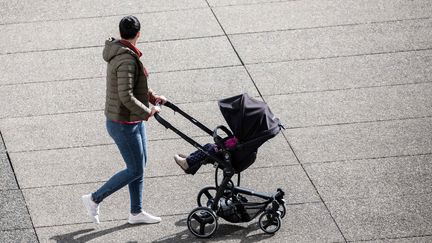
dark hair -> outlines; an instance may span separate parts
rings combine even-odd
[[[119,24],[120,36],[124,39],[133,39],[137,34],[140,30],[140,23],[138,19],[134,16],[127,16],[122,18]]]

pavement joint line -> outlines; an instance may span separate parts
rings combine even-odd
[[[65,82],[69,82],[73,81],[74,82],[78,81],[95,79],[106,78],[106,76],[95,76],[93,77],[74,78],[64,79],[50,80],[40,81],[28,82],[12,83],[0,84],[0,87],[13,86],[23,85],[40,84],[50,83]]]
[[[5,86],[10,86],[21,85],[37,83],[50,83],[61,82],[74,81],[92,79],[102,78],[106,78],[106,76],[94,76],[92,77],[85,77],[73,78],[63,79],[45,80],[30,82],[13,83],[5,84],[0,84],[0,87]],[[158,71],[153,72],[149,72],[149,74],[160,74],[178,72],[186,72],[191,71],[208,70],[217,69],[230,68],[241,67],[241,65],[239,64],[236,64],[232,65],[226,65],[218,66],[204,67],[190,68],[174,70]]]
[[[364,56],[387,55],[395,54],[399,53],[418,52],[431,51],[432,47],[428,48],[418,49],[402,50],[390,51],[386,52],[368,53],[348,55],[332,56],[323,57],[307,58],[302,58],[286,60],[274,61],[270,61],[250,63],[245,63],[246,66],[252,65],[275,64],[279,64],[291,62],[298,62],[307,61],[322,60],[331,59],[346,58]],[[4,84],[0,84],[0,87],[5,86],[12,86],[25,84],[42,83],[48,83],[70,81],[81,80],[102,78],[106,78],[106,76],[94,76],[92,77],[82,77],[63,79],[45,80],[30,82],[12,83]],[[228,65],[208,67],[188,68],[184,69],[172,70],[167,70],[161,71],[151,72],[148,74],[159,74],[177,72],[183,72],[203,70],[221,69],[225,68],[238,67],[242,67],[241,63],[234,65]]]
[[[332,126],[342,126],[346,125],[363,124],[372,123],[389,122],[396,121],[413,120],[431,118],[432,116],[432,115],[425,115],[427,116],[410,117],[394,118],[386,119],[370,120],[351,122],[347,122],[328,124],[320,124],[307,126],[291,127],[286,127],[286,130],[305,129],[310,128],[327,127]]]
[[[235,6],[243,6],[260,5],[270,5],[276,3],[296,2],[302,1],[304,0],[278,0],[280,1],[274,0],[276,1],[260,2],[244,3],[232,4],[228,4],[216,6],[210,6],[213,8],[223,8]]]
[[[271,97],[279,96],[294,95],[300,94],[321,93],[332,92],[343,91],[352,90],[367,89],[371,89],[388,87],[403,86],[417,85],[422,84],[427,84],[432,83],[432,80],[428,81],[423,81],[407,83],[386,84],[378,85],[363,86],[353,87],[340,88],[332,89],[315,90],[305,91],[292,92],[280,93],[274,93],[264,94],[264,96]]]
[[[381,88],[388,87],[407,86],[432,83],[432,79],[431,81],[424,81],[408,83],[387,84],[379,85],[363,86],[355,87],[351,87],[336,89],[326,89],[320,90],[300,91],[296,92],[276,93],[264,94],[262,95],[268,98],[280,96],[285,96],[302,94],[319,93],[346,91],[354,90],[369,89]],[[55,113],[51,113],[35,114],[26,115],[12,116],[0,117],[0,120],[8,119],[23,118],[38,117],[58,115],[68,114],[83,113],[87,113],[103,111],[103,109],[96,109],[94,110],[87,110],[67,111]],[[186,102],[181,102],[175,103],[178,105],[183,105],[199,103],[204,103],[215,102],[220,99],[209,99],[207,100],[202,100]],[[84,80],[83,78],[79,80]],[[31,82],[27,84],[32,84]],[[74,81],[76,80],[71,80]],[[259,97],[262,98],[264,97]]]
[[[207,4],[214,16],[214,17],[225,35],[231,46],[234,52],[238,58],[241,64],[246,72],[259,95],[264,102],[265,102],[265,100],[262,94],[252,76],[246,66],[240,55],[232,42],[225,29],[214,11],[208,0],[205,0]]]
[[[24,51],[12,52],[0,53],[0,56],[14,55],[17,54],[38,53],[48,52],[55,51],[67,51],[72,50],[83,49],[100,48],[105,46],[103,45],[90,45],[88,46],[82,46],[63,48],[44,49],[38,50],[32,50]],[[208,39],[221,37],[224,37],[224,35],[208,35],[206,36],[187,37],[181,38],[163,39],[159,40],[139,41],[138,44],[142,44],[159,43],[166,42],[183,41],[187,40]]]
[[[379,24],[392,23],[420,20],[425,20],[432,19],[432,16],[426,16],[428,17],[412,18],[401,19],[389,20],[376,21],[366,22],[350,23],[342,24],[328,25],[316,26],[306,27],[292,28],[278,29],[272,30],[258,31],[242,32],[238,32],[227,34],[233,36],[240,35],[261,34],[268,33],[285,32],[302,30],[323,29],[331,28],[346,27],[350,26],[371,25]]]
[[[359,124],[376,123],[387,122],[401,121],[410,120],[427,119],[432,117],[432,115],[427,116],[413,117],[399,118],[387,119],[377,120],[363,121],[353,122],[341,123],[327,124],[315,125],[299,127],[286,127],[285,130],[292,130],[303,129],[323,127],[338,126],[352,125]],[[64,149],[83,148],[99,146],[110,145],[115,143],[108,143],[106,144],[100,144],[84,145],[64,147],[59,147],[44,149],[24,150],[10,151],[10,153],[16,153],[35,152],[42,151],[59,150]],[[149,141],[164,141],[168,140],[179,139],[176,137],[166,137],[168,138],[156,139],[149,139]],[[193,135],[190,137],[195,138],[206,137],[208,136],[200,135]]]
[[[157,13],[174,12],[178,12],[192,10],[206,9],[208,7],[194,7],[190,8],[183,8],[163,10],[147,11],[141,12],[127,13],[107,15],[91,16],[74,17],[68,18],[50,19],[36,20],[32,21],[28,21],[10,22],[0,23],[0,26],[14,25],[25,24],[38,23],[53,22],[73,20],[88,19],[106,18],[113,17],[129,15],[135,15],[152,14]],[[302,1],[300,0],[282,0],[280,1],[274,1],[263,3],[249,3],[237,4],[223,5],[215,7],[216,8],[231,6],[258,5],[276,3],[291,2],[298,1]]]
[[[0,229],[0,232],[5,232],[18,231],[33,230],[35,229],[33,228],[14,228],[10,229]]]
[[[246,65],[253,65],[272,64],[285,63],[289,62],[308,61],[318,60],[335,59],[343,58],[368,56],[383,55],[401,53],[416,52],[427,51],[431,51],[432,47],[428,47],[428,48],[406,49],[408,50],[395,50],[391,51],[375,52],[366,53],[354,54],[343,55],[329,56],[318,57],[304,58],[296,58],[284,60],[270,61],[258,62],[250,63],[246,63]]]
[[[323,198],[319,192],[318,188],[317,188],[309,174],[306,170],[304,166],[301,162],[297,154],[288,139],[288,137],[282,130],[282,134],[286,141],[289,146],[290,149],[297,161],[300,165],[303,171],[304,172],[315,191],[319,198],[323,204],[328,213],[332,220],[342,237],[345,243],[346,241],[347,243],[347,239],[339,225],[334,217],[331,212],[329,208],[325,202]]]
[[[107,15],[91,16],[73,17],[69,18],[51,19],[40,20],[28,21],[10,22],[0,23],[0,26],[9,25],[17,25],[22,24],[39,23],[52,22],[67,21],[72,20],[89,19],[106,18],[119,16],[132,15],[138,15],[149,14],[158,13],[173,12],[191,10],[205,9],[207,7],[194,7],[190,8],[185,8],[173,9],[163,10],[147,11],[141,12],[127,13],[117,14]]]
[[[97,147],[106,146],[110,146],[116,144],[113,142],[111,143],[92,144],[88,145],[79,145],[75,146],[61,147],[42,149],[25,150],[13,151],[9,152],[12,154],[23,153],[40,152],[44,151],[61,150],[71,149],[86,148]],[[178,137],[170,137],[166,138],[152,139],[147,140],[151,142],[157,141],[161,141],[178,140],[182,140],[182,138]],[[207,135],[194,135],[190,137],[193,138],[199,138],[210,137]]]
[[[157,43],[166,42],[179,41],[201,39],[205,39],[216,38],[226,36],[240,60],[243,66],[244,64],[233,45],[229,37],[230,36],[246,35],[259,34],[270,33],[285,32],[303,30],[319,29],[332,28],[352,26],[367,25],[381,24],[386,23],[391,23],[409,21],[421,20],[432,19],[432,17],[411,18],[405,19],[378,21],[356,23],[335,25],[319,26],[310,27],[294,28],[260,31],[252,32],[226,33],[222,25],[214,12],[212,7],[209,6],[213,14],[223,31],[225,35],[215,35],[201,36],[180,38],[164,39],[157,40],[141,41],[137,43],[142,44]],[[10,52],[0,53],[0,56],[14,55],[16,54],[39,53],[55,51],[64,51],[82,49],[99,48],[104,46],[102,45],[90,45],[88,46],[81,46],[65,48],[56,48],[50,49],[32,50],[24,51]]]
[[[85,185],[104,183],[106,182],[106,180],[102,180],[100,181],[92,181],[76,183],[69,183],[53,185],[38,186],[32,187],[24,187],[20,190],[32,190],[36,189],[53,188],[72,186]],[[300,166],[297,164],[286,164],[288,165],[284,165],[262,166],[248,168],[251,170],[259,170],[273,168],[284,168],[289,167]],[[146,179],[150,179],[169,178],[183,177],[187,177],[190,175],[182,173],[184,174],[177,174],[161,175],[149,176],[145,176]],[[199,172],[198,175],[204,175],[213,174],[216,172],[212,171],[205,171],[203,172]]]
[[[3,136],[0,130],[0,143],[4,143],[3,144],[5,150],[4,153],[6,154],[7,158],[8,161],[13,174],[14,179],[17,186],[17,190],[15,191],[19,191],[20,194],[25,205],[25,209],[30,221],[33,231],[36,237],[37,242],[40,242],[39,238],[36,232],[32,217],[30,213],[30,211],[20,185],[16,176],[16,175],[10,156]]]
[[[350,242],[368,242],[374,240],[391,240],[406,239],[419,238],[423,237],[427,237],[432,236],[432,234],[422,234],[418,235],[411,235],[396,237],[389,237],[375,238],[365,239],[357,240],[347,241]]]
[[[37,226],[36,229],[48,228],[59,227],[77,225],[81,225],[85,224],[94,225],[94,223],[90,222],[75,222],[77,223],[73,223],[54,225],[47,225]],[[294,203],[289,203],[286,205],[291,206],[303,205],[312,204],[319,204],[322,202],[318,201],[312,201],[308,202]],[[171,217],[182,216],[186,216],[190,213],[188,212],[184,213],[180,213],[166,214],[159,215],[157,216],[164,217]],[[121,219],[101,220],[100,223],[107,223],[114,222],[127,221],[127,218],[123,218]],[[249,223],[255,224],[252,219],[252,221],[246,222]],[[224,220],[223,222],[230,223],[228,222]]]
[[[384,156],[375,157],[355,158],[351,159],[335,160],[323,161],[305,162],[301,164],[305,165],[326,164],[337,163],[347,163],[357,161],[376,160],[381,159],[396,158],[415,157],[427,156],[432,155],[432,151],[431,153],[427,153],[409,154],[394,155]]]

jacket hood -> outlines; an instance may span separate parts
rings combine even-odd
[[[123,54],[128,53],[134,56],[138,57],[133,51],[121,44],[119,40],[112,37],[105,41],[105,45],[103,51],[103,59],[107,62],[108,62],[115,57]]]

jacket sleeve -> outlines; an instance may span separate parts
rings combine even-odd
[[[148,95],[149,101],[152,105],[156,105],[157,96],[156,92],[155,92],[151,89],[149,87]]]
[[[141,117],[142,119],[147,120],[151,112],[151,110],[136,98],[133,93],[135,76],[137,67],[135,62],[131,60],[132,61],[125,61],[120,64],[117,69],[118,90],[119,98],[123,105],[133,113]]]

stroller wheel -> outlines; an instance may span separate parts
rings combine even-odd
[[[276,214],[268,212],[265,212],[260,216],[259,221],[259,225],[262,230],[266,233],[271,234],[273,234],[279,230],[281,226],[281,220],[278,214]]]
[[[214,199],[214,198],[216,195],[216,187],[212,186],[210,186],[203,188],[198,194],[197,199],[197,203],[199,207],[211,207],[213,203]]]
[[[191,233],[197,237],[202,238],[208,238],[212,236],[218,228],[218,224],[216,215],[214,214],[212,210],[206,207],[198,207],[193,210],[189,215],[187,221],[188,228]]]

